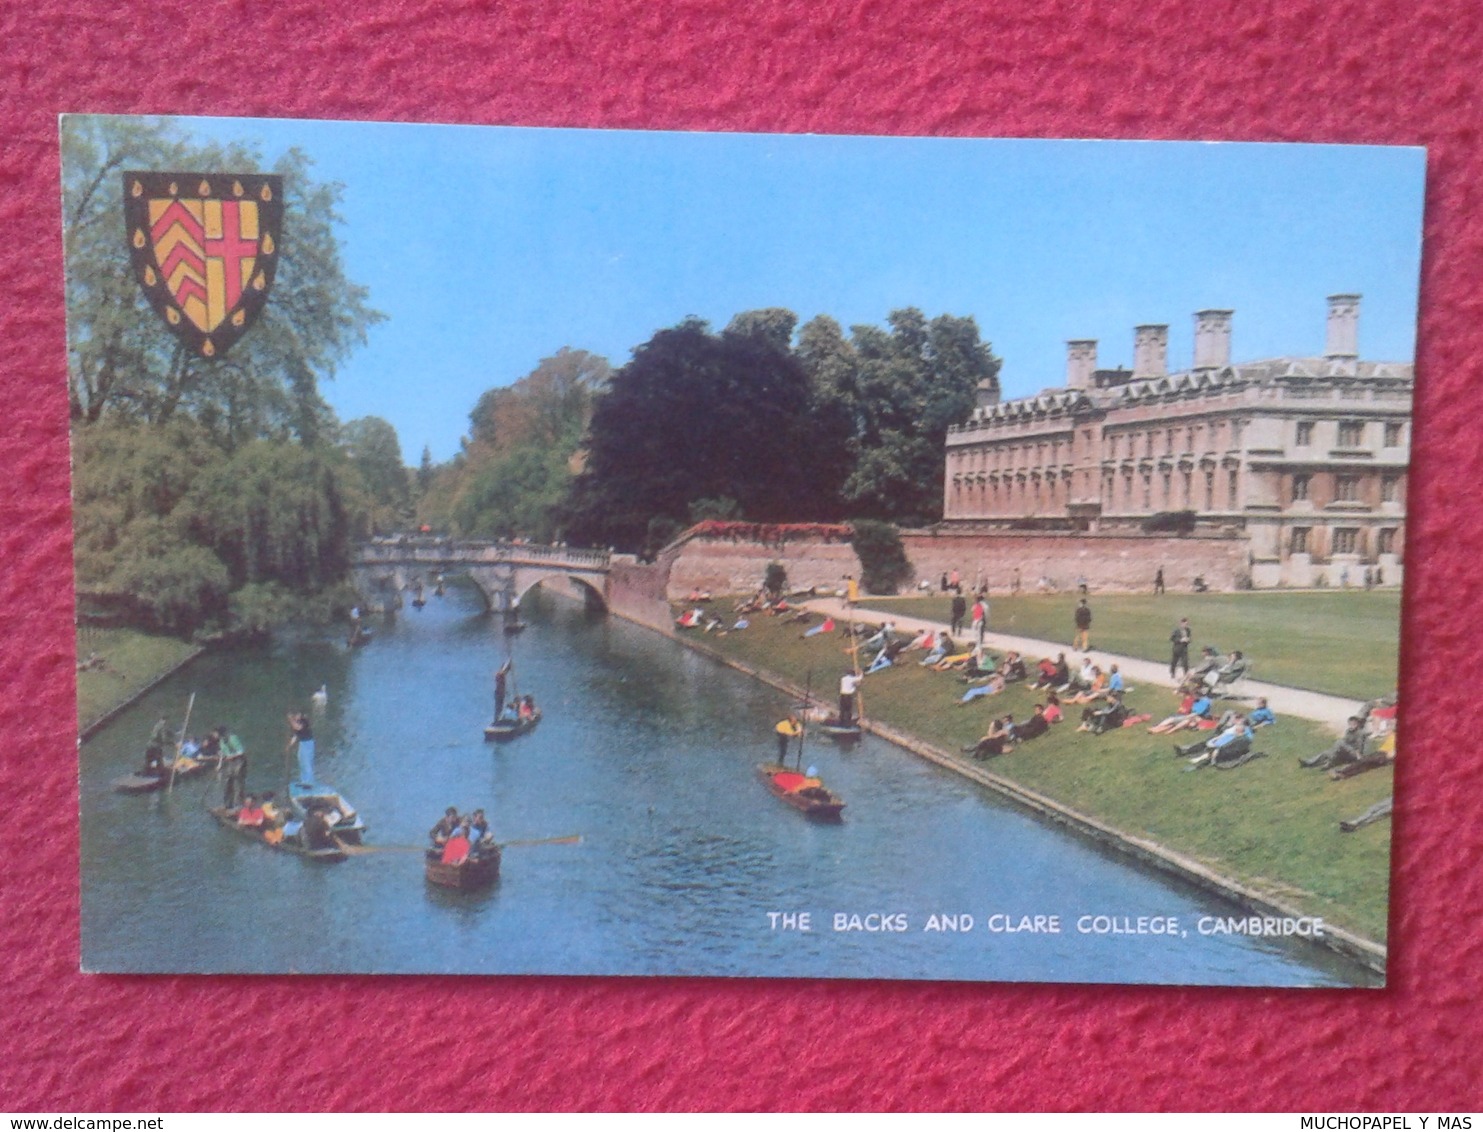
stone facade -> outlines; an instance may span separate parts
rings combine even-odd
[[[946,524],[970,529],[1051,528],[1092,532],[1133,531],[1159,512],[1193,511],[1201,530],[1234,532],[1245,542],[1243,581],[1259,587],[1361,584],[1366,568],[1387,587],[1402,582],[1414,368],[1410,363],[1361,361],[1358,355],[1359,295],[1330,296],[1325,355],[1231,363],[1233,311],[1209,310],[1196,313],[1194,365],[1182,372],[1166,373],[1167,326],[1147,325],[1135,329],[1134,370],[1098,370],[1093,340],[1069,341],[1066,385],[1026,398],[997,403],[983,398],[969,420],[948,430],[944,509]],[[1161,551],[1151,544],[1144,562],[1150,575]]]

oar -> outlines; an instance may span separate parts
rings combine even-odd
[[[381,853],[425,853],[428,847],[420,846],[388,845],[367,846],[350,844],[335,835],[334,840],[339,847],[349,855],[357,856]],[[500,848],[566,844],[580,844],[584,837],[579,834],[560,837],[537,839],[522,839],[502,842],[498,843]]]
[[[580,844],[584,838],[579,834],[560,837],[537,839],[524,839],[507,841],[498,843],[501,848],[565,844]]]

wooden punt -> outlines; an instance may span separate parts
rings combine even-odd
[[[811,819],[822,821],[841,821],[845,802],[825,788],[819,778],[806,776],[797,770],[777,763],[758,765],[758,773],[770,792]]]
[[[538,708],[531,718],[511,720],[499,719],[494,721],[484,729],[485,741],[508,742],[533,730],[542,718],[542,711]]]
[[[337,845],[313,848],[304,844],[301,833],[286,835],[277,840],[270,840],[266,835],[270,827],[240,826],[236,820],[237,809],[231,808],[211,808],[210,813],[223,827],[242,837],[271,849],[293,853],[315,861],[328,862],[342,861],[347,857],[346,849]]]

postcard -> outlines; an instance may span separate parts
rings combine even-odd
[[[61,130],[77,604],[83,970],[97,972],[421,973],[795,977],[1365,988],[1385,982],[1397,676],[1425,151],[1387,147],[657,133],[301,121],[67,116]]]

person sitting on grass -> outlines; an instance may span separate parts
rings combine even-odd
[[[1113,693],[1106,704],[1098,708],[1089,707],[1084,710],[1078,730],[1099,735],[1122,726],[1129,714],[1121,693]]]
[[[919,664],[924,667],[934,667],[945,659],[954,647],[954,643],[947,633],[943,632],[937,634],[934,642],[927,655]]]
[[[1058,693],[1063,692],[1072,684],[1072,678],[1069,664],[1064,653],[1059,653],[1056,661],[1052,684]]]
[[[876,633],[870,636],[861,643],[862,648],[883,648],[891,641],[894,630],[894,623],[886,620],[879,628]]]
[[[1029,686],[1033,689],[1040,689],[1054,687],[1057,683],[1056,677],[1057,673],[1056,662],[1047,657],[1037,663],[1037,678],[1034,683]]]
[[[871,664],[866,670],[865,675],[872,674],[892,666],[904,648],[904,644],[899,641],[892,640],[885,645]]]
[[[1177,729],[1176,725],[1184,720],[1190,713],[1196,697],[1190,692],[1176,693],[1180,700],[1180,706],[1176,711],[1148,729],[1150,734],[1163,734]]]
[[[1164,734],[1198,727],[1202,720],[1208,720],[1213,705],[1209,697],[1188,692],[1184,694],[1180,711],[1168,717],[1148,730],[1153,734]]]
[[[1107,690],[1109,694],[1113,692],[1123,692],[1127,691],[1123,677],[1117,665],[1114,664],[1110,666],[1108,674],[1108,685]]]
[[[1012,716],[992,719],[984,736],[973,746],[965,749],[974,759],[982,761],[988,758],[1005,754],[1013,749],[1013,735]]]
[[[920,648],[929,651],[935,649],[936,639],[936,632],[929,628],[921,630],[905,647],[905,651],[914,651]]]
[[[1361,761],[1365,756],[1366,735],[1365,730],[1366,721],[1363,715],[1350,716],[1346,731],[1332,747],[1309,758],[1299,758],[1299,767],[1332,770],[1344,765]]]
[[[962,678],[965,682],[970,682],[994,675],[998,670],[998,666],[991,652],[984,645],[980,644],[975,646],[968,661],[965,666]]]
[[[1024,742],[1041,736],[1049,730],[1050,724],[1046,717],[1046,706],[1038,703],[1034,707],[1032,716],[1023,723],[1016,726],[1016,737],[1019,742]]]
[[[1064,714],[1058,694],[1053,690],[1048,692],[1044,714],[1048,724],[1056,724],[1064,718]]]
[[[1205,673],[1203,678],[1206,688],[1212,690],[1222,683],[1233,684],[1244,675],[1248,665],[1241,651],[1235,650],[1227,660],[1214,669]]]
[[[1396,751],[1396,733],[1392,730],[1385,734],[1373,751],[1357,760],[1330,771],[1329,776],[1331,780],[1340,780],[1352,777],[1370,770],[1382,768],[1395,762]]]
[[[950,653],[932,666],[933,672],[952,672],[956,668],[962,668],[973,665],[973,655],[977,648],[971,648],[965,653]]]
[[[1213,646],[1204,646],[1200,663],[1191,671],[1187,672],[1179,690],[1197,692],[1206,688],[1206,678],[1221,667],[1222,660]]]
[[[1255,708],[1247,716],[1247,722],[1253,729],[1276,724],[1276,719],[1275,715],[1268,705],[1268,699],[1259,697]]]
[[[1018,652],[1012,650],[1006,653],[1003,666],[1003,673],[1006,683],[1011,683],[1025,681],[1028,677],[1026,665],[1023,658]]]
[[[1005,682],[1003,676],[997,673],[990,676],[985,682],[968,688],[962,698],[958,701],[957,706],[963,706],[978,698],[999,693],[1004,690]]]
[[[833,632],[835,628],[835,623],[832,617],[827,617],[820,624],[805,631],[801,636],[806,639],[825,633]]]
[[[1088,704],[1103,698],[1108,690],[1107,686],[1108,678],[1099,667],[1093,666],[1090,670],[1090,678],[1080,690],[1068,698],[1067,702],[1081,704]]]
[[[1192,770],[1205,765],[1229,768],[1247,761],[1247,756],[1258,757],[1251,754],[1253,734],[1244,717],[1238,714],[1232,717],[1230,724],[1211,739],[1182,747],[1175,745],[1176,754],[1182,757],[1195,756],[1189,759]]]

